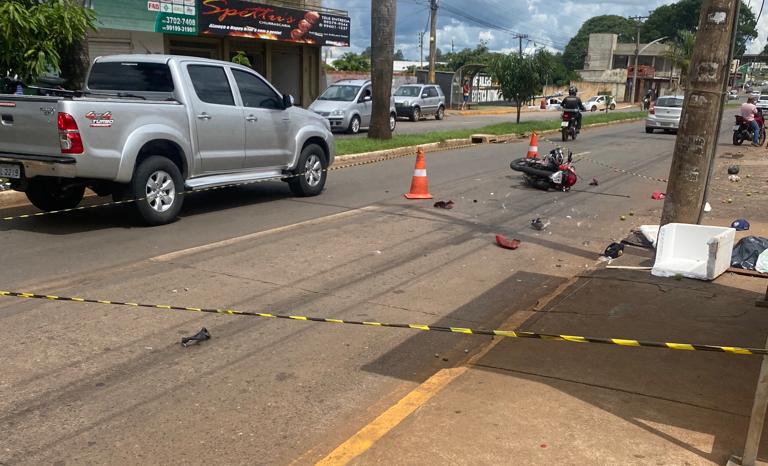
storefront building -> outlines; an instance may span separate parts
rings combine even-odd
[[[307,107],[321,93],[321,48],[325,45],[347,48],[350,41],[350,20],[346,11],[323,9],[320,0],[292,1],[204,0],[86,0],[85,5],[96,11],[98,30],[89,35],[88,44],[90,60],[103,55],[147,53],[183,55],[230,61],[239,52],[244,52],[254,69],[264,76],[282,92],[294,95],[297,104]]]

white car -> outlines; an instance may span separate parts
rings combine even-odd
[[[756,107],[764,113],[768,112],[768,94],[764,94],[766,95],[760,95],[757,100],[756,103]]]
[[[561,105],[562,99],[560,99],[555,97],[551,97],[547,99],[546,108],[547,111],[555,110],[559,111],[561,109]]]
[[[656,129],[660,129],[666,132],[676,132],[679,127],[681,114],[685,96],[679,95],[674,96],[663,96],[658,98],[655,103],[650,109],[647,117],[645,131],[650,134]]]
[[[600,110],[605,110],[607,106],[611,110],[615,110],[616,106],[615,99],[610,96],[601,95],[592,97],[583,104],[586,110],[594,112]]]
[[[751,97],[755,97],[756,98],[760,97],[761,93],[761,91],[759,90],[753,90],[750,94]]]

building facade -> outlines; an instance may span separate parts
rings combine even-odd
[[[620,100],[631,101],[633,92],[637,101],[641,100],[649,88],[653,89],[658,96],[679,92],[679,70],[667,56],[671,46],[662,43],[640,44],[638,48],[637,84],[636,89],[632,89],[634,73],[636,43],[619,43],[617,34],[590,34],[588,50],[583,71],[579,70],[583,83],[590,87],[594,87],[600,92],[609,92]]]
[[[323,45],[342,47],[349,46],[350,22],[348,14],[344,11],[323,8],[319,0],[312,1],[188,0],[86,0],[85,5],[96,12],[98,30],[88,35],[88,48],[91,61],[99,56],[119,54],[148,53],[183,55],[229,61],[240,52],[246,55],[253,68],[268,79],[281,91],[294,96],[297,104],[307,107],[321,93],[321,49]]]

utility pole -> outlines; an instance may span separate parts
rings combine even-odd
[[[451,39],[451,52],[453,55],[454,51],[454,39]]]
[[[723,110],[738,16],[739,0],[704,0],[702,7],[689,74],[689,88],[687,89],[672,161],[664,206],[660,224],[675,223],[699,223],[706,200],[707,188],[711,172]]]
[[[522,56],[523,54],[522,40],[527,38],[530,36],[527,34],[516,34],[512,37],[519,39],[519,55]]]
[[[392,133],[390,125],[390,106],[393,77],[393,61],[395,34],[396,0],[371,0],[371,31],[372,97],[372,117],[368,137],[376,139],[391,139]]]
[[[428,83],[435,83],[436,81],[435,73],[436,61],[436,38],[437,20],[438,0],[430,0],[430,41],[429,48],[430,52],[429,59],[429,70]],[[377,0],[371,0],[375,2]],[[394,21],[393,17],[392,21]]]
[[[634,104],[636,101],[637,89],[637,79],[639,60],[640,35],[640,31],[642,27],[642,21],[648,17],[636,16],[635,17],[631,17],[628,19],[637,21],[636,28],[636,47],[634,51],[635,59],[634,63],[633,76],[631,95],[631,104]]]

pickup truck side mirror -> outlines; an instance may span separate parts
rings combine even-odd
[[[282,97],[283,103],[283,107],[286,109],[291,107],[294,106],[294,97],[291,95],[287,94],[283,94],[283,99]]]
[[[428,96],[428,94],[426,93],[424,93],[420,96],[423,98],[427,98]]]
[[[364,102],[370,102],[372,99],[373,98],[369,95],[365,95],[362,100]]]

